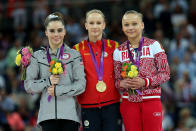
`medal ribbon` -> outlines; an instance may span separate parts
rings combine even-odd
[[[136,62],[134,62],[134,59],[130,51],[130,46],[129,48],[130,44],[130,42],[128,39],[127,45],[128,55],[131,62],[137,66],[137,67],[139,71],[140,59],[142,48],[144,41],[143,36],[140,40],[138,49],[136,53],[137,53],[136,58]]]
[[[64,53],[64,43],[60,48],[60,53],[58,59],[60,58],[61,60]],[[47,58],[49,65],[51,61],[51,57],[49,51],[49,46],[47,46]]]
[[[88,46],[90,51],[91,57],[93,61],[98,77],[98,80],[101,81],[103,80],[103,71],[104,59],[105,47],[105,43],[103,39],[101,40],[102,42],[101,56],[100,61],[100,68],[98,67],[98,63],[97,62],[92,48],[89,42],[88,41]]]
[[[131,62],[137,66],[139,72],[140,60],[140,58],[143,44],[144,43],[144,39],[142,36],[139,43],[139,45],[138,49],[136,53],[137,53],[136,57],[136,61],[135,63],[132,55],[132,53],[131,55],[129,44],[130,46],[130,42],[128,39],[127,45],[128,55]],[[141,92],[138,90],[135,91],[140,95],[141,95]]]

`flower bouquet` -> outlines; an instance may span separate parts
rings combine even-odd
[[[49,72],[50,72],[54,75],[59,75],[63,74],[64,70],[63,65],[61,61],[55,58],[53,59],[52,59],[50,63]]]
[[[131,79],[137,76],[138,76],[138,70],[136,65],[129,63],[123,63],[121,71],[121,76],[124,78],[130,78]],[[136,94],[136,92],[139,94],[141,94],[139,90],[137,90],[129,89],[128,91],[129,95],[134,94]]]
[[[17,66],[21,66],[22,68],[22,73],[21,80],[25,80],[26,78],[26,69],[30,62],[30,59],[33,53],[32,47],[31,49],[28,45],[27,47],[21,48],[21,49],[17,51],[17,53],[16,57],[15,62]]]
[[[64,70],[65,66],[63,66],[63,64],[59,59],[53,58],[55,59],[52,59],[50,63],[48,64],[50,64],[49,71],[52,75],[58,75],[65,74],[65,68]],[[48,97],[48,101],[50,101],[52,96],[50,94]]]

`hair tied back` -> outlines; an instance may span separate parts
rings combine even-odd
[[[58,16],[53,14],[50,14],[48,17],[49,19],[58,18]]]

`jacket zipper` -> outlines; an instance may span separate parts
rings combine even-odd
[[[55,102],[55,118],[57,121],[57,102],[56,89],[56,85],[54,88]],[[59,48],[57,48],[56,55],[56,56],[59,60],[60,57],[60,53],[59,50],[61,49]],[[58,57],[58,52],[59,52],[59,56]]]
[[[54,86],[54,90],[55,100],[55,119],[57,119],[57,101],[56,90],[56,86]]]
[[[55,95],[55,119],[57,119],[57,97]]]

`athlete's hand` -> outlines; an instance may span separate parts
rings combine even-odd
[[[131,79],[130,78],[129,84],[130,82],[129,88],[134,89],[138,89],[145,86],[145,80],[139,77],[135,77]]]
[[[129,78],[124,79],[120,81],[120,87],[123,88],[127,89],[128,88],[134,89],[138,89],[144,86],[145,86],[145,80],[139,77],[135,77],[131,79]]]
[[[58,84],[59,82],[60,76],[58,75],[51,75],[50,78],[51,84],[54,85]]]
[[[48,89],[48,94],[52,96],[54,96],[54,85],[51,85]]]
[[[123,88],[127,89],[130,88],[130,78],[126,78],[120,81],[120,87]]]

